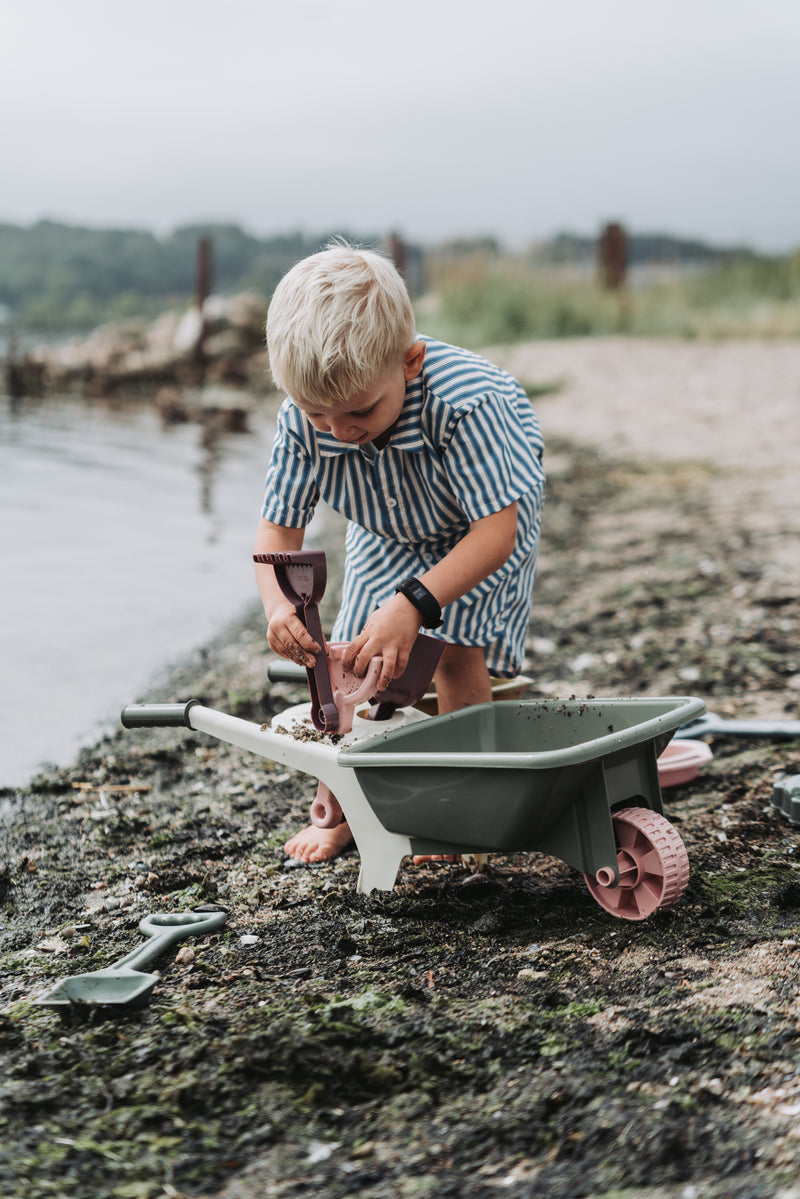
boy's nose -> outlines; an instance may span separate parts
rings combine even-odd
[[[359,435],[359,429],[350,420],[344,421],[334,421],[331,421],[331,431],[338,440],[347,440],[355,438]]]

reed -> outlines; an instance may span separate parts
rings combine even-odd
[[[800,252],[780,259],[741,258],[699,269],[671,267],[633,269],[623,293],[608,292],[599,285],[590,267],[542,268],[521,259],[475,256],[464,261],[436,264],[430,273],[431,292],[419,302],[420,327],[435,336],[471,347],[528,340],[620,334],[679,338],[800,337]]]

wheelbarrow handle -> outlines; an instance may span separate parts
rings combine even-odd
[[[121,714],[121,722],[124,728],[150,727],[192,727],[189,717],[189,710],[201,701],[194,699],[184,703],[144,704],[129,705],[123,708]]]
[[[268,663],[267,678],[273,682],[282,682],[307,684],[306,668],[296,663],[283,660]]]

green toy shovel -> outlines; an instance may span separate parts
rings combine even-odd
[[[138,927],[149,939],[142,945],[109,967],[61,979],[52,989],[36,1000],[39,1004],[62,1008],[77,1005],[125,1005],[145,1000],[161,976],[157,973],[143,973],[140,968],[156,958],[177,942],[188,937],[213,932],[225,923],[227,915],[224,911],[157,914],[144,917]]]

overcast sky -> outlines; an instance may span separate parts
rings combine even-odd
[[[800,0],[244,0],[0,0],[0,221],[28,224],[45,217],[79,224],[168,230],[198,220],[232,221],[261,236],[299,229],[314,233],[339,229],[381,234],[394,230],[423,244],[456,235],[491,234],[516,247],[565,229],[593,235],[605,220],[621,219],[633,233],[659,231],[780,252],[800,246]]]

